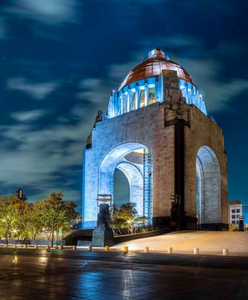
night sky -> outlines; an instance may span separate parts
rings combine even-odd
[[[248,107],[247,12],[248,8],[247,1],[209,0],[194,1],[138,0],[140,1],[100,0],[1,0],[0,31],[0,61],[1,65],[0,92],[1,109],[0,126],[1,143],[0,150],[0,194],[13,194],[20,185],[31,202],[44,199],[50,192],[63,190],[66,199],[70,199],[80,205],[81,200],[82,152],[94,121],[98,109],[106,110],[111,90],[116,87],[131,69],[143,60],[149,50],[159,47],[190,73],[206,102],[209,116],[213,116],[224,132],[228,159],[229,183],[229,200],[238,199],[248,204],[248,164],[247,115]]]

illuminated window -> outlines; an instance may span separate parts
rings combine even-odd
[[[135,91],[132,95],[131,100],[132,98],[130,106],[130,111],[137,109],[136,108],[136,96]]]
[[[140,92],[140,108],[144,107],[145,105],[145,89],[142,89]]]
[[[151,104],[155,103],[155,88],[149,88],[148,100],[148,104]]]

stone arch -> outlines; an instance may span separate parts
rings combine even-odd
[[[143,144],[136,142],[129,142],[125,143],[119,144],[109,150],[104,156],[100,164],[99,171],[99,181],[98,194],[111,194],[113,197],[114,191],[114,172],[116,168],[122,171],[126,176],[128,180],[130,189],[130,201],[137,204],[136,208],[140,216],[144,215],[144,203],[145,199],[144,195],[145,191],[144,186],[145,179],[142,168],[138,164],[132,163],[126,160],[125,156],[134,151],[142,149],[148,150],[148,148]],[[149,198],[149,205],[151,208],[152,195]],[[149,213],[151,210],[149,208]]]
[[[198,222],[200,229],[202,224],[214,224],[221,223],[221,176],[220,167],[218,159],[216,155],[212,149],[206,146],[202,146],[197,152],[196,163],[196,179],[197,187],[196,185],[198,208]]]

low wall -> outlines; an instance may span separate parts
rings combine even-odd
[[[77,246],[92,246],[92,241],[84,241],[81,240],[77,241]]]
[[[64,238],[66,245],[79,245],[78,242],[81,241],[91,241],[92,239],[93,229],[83,229],[79,230],[76,230],[74,231],[66,237]]]
[[[155,230],[157,231],[151,231],[143,233],[141,233],[131,234],[114,237],[114,244],[124,243],[122,242],[124,242],[133,240],[138,239],[150,237],[161,235],[170,232],[169,228],[164,228],[166,229]]]
[[[27,246],[28,245],[51,245],[51,241],[49,240],[28,240]],[[25,241],[23,240],[8,240],[8,244],[25,245]],[[54,245],[61,245],[61,241],[54,240]],[[0,245],[1,245],[5,244],[5,240],[0,240]],[[64,240],[63,243],[64,244],[65,244]]]

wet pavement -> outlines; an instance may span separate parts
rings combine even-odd
[[[75,251],[65,250],[50,250],[0,249],[0,299],[5,300],[42,299],[40,300],[66,299],[70,300],[83,299],[99,300],[104,299],[114,300],[121,299],[211,299],[248,299],[248,257],[229,257],[192,255],[162,254],[134,252],[129,253],[96,251],[90,252],[79,250]]]

